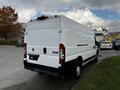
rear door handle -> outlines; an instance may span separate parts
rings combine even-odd
[[[47,49],[45,48],[43,48],[43,53],[46,54],[47,53]]]

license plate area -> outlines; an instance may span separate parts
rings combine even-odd
[[[28,54],[29,55],[29,59],[32,60],[33,60],[37,61],[40,55]]]

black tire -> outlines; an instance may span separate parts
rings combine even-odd
[[[96,62],[98,62],[98,59],[99,55],[97,53],[94,60]]]
[[[45,73],[40,72],[36,72],[39,74],[37,75],[43,75]]]
[[[98,49],[94,60],[96,62],[98,62],[99,52],[100,51],[98,47]]]
[[[80,77],[81,73],[81,66],[82,65],[78,64],[74,66],[74,70],[73,73],[75,79],[78,79]]]

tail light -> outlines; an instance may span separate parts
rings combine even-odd
[[[24,43],[24,58],[27,58],[27,43]]]
[[[65,48],[64,44],[59,44],[59,63],[62,64],[65,62]]]

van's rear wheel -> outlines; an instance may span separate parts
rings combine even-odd
[[[80,66],[77,66],[76,69],[76,76],[79,77],[80,76],[81,70]]]
[[[80,76],[81,74],[81,66],[80,65],[76,65],[74,68],[74,76],[77,80]]]
[[[38,71],[38,75],[43,75],[45,73],[39,72]]]

